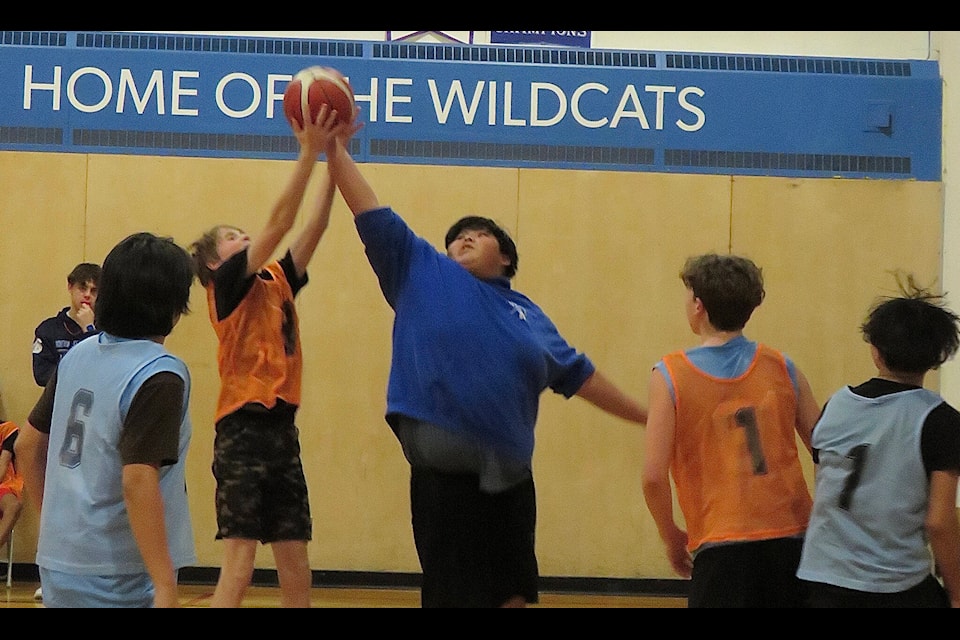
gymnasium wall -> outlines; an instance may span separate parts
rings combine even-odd
[[[873,368],[856,328],[876,292],[893,291],[892,268],[910,269],[924,280],[937,277],[942,187],[936,182],[797,179],[587,171],[367,164],[362,167],[384,203],[392,205],[417,231],[439,244],[450,222],[469,212],[500,219],[516,236],[521,261],[514,285],[542,305],[567,338],[622,387],[644,398],[650,368],[666,351],[696,344],[684,318],[678,270],[686,256],[710,250],[750,255],[764,268],[768,295],[749,326],[748,336],[782,347],[807,374],[820,401],[836,386],[870,376]],[[66,304],[65,275],[77,261],[100,261],[117,241],[139,229],[169,235],[185,245],[214,223],[226,222],[257,231],[292,165],[284,161],[1,152],[0,175],[17,188],[0,190],[0,252],[11,273],[0,282],[6,327],[0,339],[0,365],[7,416],[22,423],[41,390],[31,381],[29,347],[35,323]],[[338,198],[331,225],[310,267],[311,281],[298,298],[305,357],[304,402],[298,418],[315,525],[309,556],[315,570],[416,572],[418,568],[410,529],[406,462],[383,417],[391,318],[353,227],[352,216]],[[538,548],[543,576],[672,578],[640,489],[642,429],[604,414],[578,398],[565,400],[548,392],[543,399],[534,464],[539,496]],[[191,410],[195,433],[188,461],[188,482],[200,566],[218,567],[221,547],[214,540],[211,418],[218,388],[215,337],[208,323],[203,292],[197,284],[191,300],[192,313],[183,318],[166,344],[189,364],[194,383]],[[35,551],[36,519],[28,510],[17,527],[17,561],[30,562]],[[272,567],[269,553],[259,553],[257,567]]]
[[[571,343],[587,353],[617,383],[645,400],[649,370],[664,352],[696,344],[683,316],[683,288],[677,274],[686,256],[706,251],[735,252],[753,257],[764,269],[768,296],[748,326],[747,336],[781,347],[805,371],[820,402],[838,386],[873,375],[869,354],[856,329],[877,293],[895,293],[891,269],[906,269],[930,283],[940,277],[944,184],[937,179],[754,175],[715,166],[698,174],[649,167],[637,172],[598,167],[477,166],[366,159],[362,167],[384,203],[392,205],[420,233],[439,245],[450,222],[470,212],[502,221],[517,240],[521,265],[513,284],[540,304]],[[29,353],[34,325],[67,304],[65,275],[78,261],[101,261],[115,243],[131,232],[143,230],[169,235],[185,246],[216,222],[235,224],[257,233],[292,164],[280,157],[190,157],[109,151],[0,150],[0,254],[9,276],[0,281],[0,380],[6,417],[22,423],[41,390],[32,382]],[[383,416],[392,317],[363,254],[350,214],[338,197],[330,227],[310,267],[311,281],[298,297],[305,356],[304,403],[298,417],[314,518],[310,558],[314,570],[418,572],[409,519],[408,468]],[[542,399],[534,467],[538,490],[538,550],[542,575],[609,578],[673,578],[641,493],[642,429],[606,415],[578,398],[566,400],[547,392]],[[191,299],[193,312],[182,320],[166,344],[189,364],[194,384],[191,410],[195,434],[188,462],[188,482],[200,567],[219,567],[221,546],[214,539],[211,419],[217,392],[216,342],[198,284]],[[36,517],[27,510],[16,531],[16,562],[32,563],[36,548]],[[260,550],[257,567],[273,567],[268,551]]]

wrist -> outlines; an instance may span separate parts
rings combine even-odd
[[[87,332],[91,332],[96,331],[96,327],[93,323],[89,323],[91,324],[86,325],[85,330]]]

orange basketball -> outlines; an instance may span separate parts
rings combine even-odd
[[[310,120],[314,122],[321,106],[325,103],[338,113],[337,122],[349,122],[354,118],[355,108],[354,94],[351,86],[345,77],[337,70],[330,67],[312,66],[298,72],[287,86],[284,93],[283,104],[284,113],[291,126],[294,120],[302,127],[305,115],[309,114]]]

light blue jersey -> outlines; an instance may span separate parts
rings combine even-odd
[[[932,410],[943,402],[943,398],[929,390],[918,388],[871,398],[858,395],[844,386],[830,398],[812,436],[812,446],[819,452],[814,503],[797,576],[803,579],[866,592],[889,593],[902,592],[920,583],[931,574],[932,560],[927,544],[925,522],[929,499],[929,485],[921,451],[921,437],[924,423]]]
[[[40,569],[68,574],[108,577],[147,573],[130,526],[122,488],[122,466],[118,445],[126,413],[142,384],[157,372],[171,372],[184,379],[184,397],[180,428],[178,461],[160,468],[160,488],[163,496],[167,538],[175,569],[196,563],[192,528],[186,491],[185,464],[192,431],[189,416],[190,375],[185,364],[159,344],[149,340],[128,340],[102,334],[77,345],[64,356],[59,367],[51,423],[37,556]]]

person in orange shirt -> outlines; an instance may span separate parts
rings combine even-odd
[[[274,205],[264,229],[254,239],[235,226],[217,225],[190,246],[201,284],[206,288],[210,319],[219,341],[218,359],[221,387],[216,409],[213,471],[216,481],[217,539],[225,541],[223,562],[210,607],[239,607],[251,582],[258,542],[271,545],[277,569],[283,607],[309,607],[312,576],[306,545],[312,536],[312,523],[295,416],[301,401],[302,356],[295,296],[308,281],[306,267],[327,227],[335,187],[327,175],[303,229],[280,260],[270,260],[282,239],[292,229],[310,177],[334,131],[336,113],[323,106],[315,121],[291,125],[301,148],[288,183]]]
[[[700,346],[668,354],[654,366],[649,383],[649,408],[642,479],[645,501],[654,519],[673,571],[690,580],[688,607],[802,607],[805,603],[803,585],[795,576],[812,502],[799,457],[796,434],[810,453],[810,434],[820,412],[807,378],[786,355],[767,345],[746,339],[743,328],[765,297],[762,270],[746,257],[710,254],[688,258],[679,276],[687,288],[685,308],[690,329],[700,338]],[[674,518],[671,473],[687,530],[677,525]]]
[[[10,421],[0,422],[0,548],[5,548],[8,543],[9,538],[22,510],[23,477],[16,470],[14,462],[14,446],[19,430],[16,424]]]

